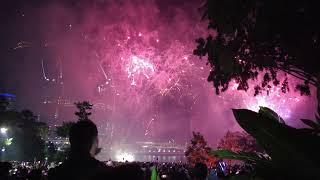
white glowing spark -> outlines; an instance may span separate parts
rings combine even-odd
[[[236,90],[238,88],[239,84],[237,83],[235,83],[235,80],[233,85],[231,85],[231,90]]]
[[[9,128],[1,127],[0,130],[1,134],[6,134],[8,129]]]
[[[132,78],[131,86],[132,85],[137,85],[136,78],[140,78],[137,76],[142,75],[146,78],[149,79],[151,75],[155,72],[155,68],[147,59],[143,59],[136,56],[132,56],[130,59],[129,63],[127,65],[126,70],[128,74],[128,78]]]
[[[134,78],[133,77],[131,84],[132,86],[136,86],[137,85]]]
[[[42,59],[42,68],[43,76],[46,81],[47,81],[51,80],[47,78],[45,72],[44,65],[44,61]]]

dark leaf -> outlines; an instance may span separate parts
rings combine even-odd
[[[320,124],[318,124],[311,120],[305,119],[301,119],[302,122],[315,130],[320,131]]]
[[[227,159],[239,160],[244,161],[249,161],[257,163],[262,163],[271,164],[271,161],[266,158],[255,153],[249,152],[234,152],[227,150],[215,150],[217,151],[212,151],[211,154],[220,158]]]
[[[308,177],[318,177],[319,175],[310,171],[310,169],[314,169],[316,173],[320,170],[320,166],[318,165],[319,157],[316,153],[320,151],[320,144],[319,137],[291,127],[271,119],[265,115],[248,110],[244,109],[233,109],[233,112],[237,121],[242,128],[252,136],[256,139],[259,144],[266,152],[270,156],[272,160],[273,166],[277,169],[287,172],[292,172],[293,169],[297,171],[293,172],[300,177],[305,177],[307,173]],[[302,162],[305,166],[301,167],[300,165]]]

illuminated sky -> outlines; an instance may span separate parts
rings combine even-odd
[[[1,23],[4,28],[0,29],[1,47],[0,90],[16,94],[18,105],[39,112],[46,112],[43,107],[43,100],[58,97],[71,101],[82,100],[90,100],[93,104],[103,105],[109,109],[108,113],[95,114],[94,121],[101,126],[112,132],[113,138],[127,141],[140,140],[150,140],[167,141],[172,139],[181,142],[185,142],[189,136],[191,130],[201,131],[213,145],[228,130],[239,130],[231,112],[231,108],[248,108],[256,111],[259,106],[267,106],[277,111],[290,125],[299,126],[298,118],[313,118],[315,103],[312,97],[302,97],[292,88],[289,94],[281,94],[276,86],[269,96],[265,95],[253,97],[253,91],[241,92],[236,90],[237,84],[233,83],[227,92],[220,95],[215,95],[211,84],[206,81],[210,69],[205,61],[193,56],[192,51],[196,45],[193,40],[208,33],[205,22],[200,22],[200,15],[197,8],[201,5],[197,1],[167,0],[147,0],[69,1],[50,0],[45,2],[36,0],[28,1],[13,0],[5,3]]]

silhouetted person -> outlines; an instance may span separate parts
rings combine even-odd
[[[144,175],[142,170],[138,164],[123,164],[125,165],[120,165],[120,166],[115,168],[115,172],[114,179],[121,180],[142,180],[144,179]],[[147,178],[150,179],[150,178],[151,177]]]
[[[107,166],[103,163],[99,161],[94,158],[98,149],[98,133],[96,125],[91,121],[87,120],[85,121],[79,121],[71,127],[69,134],[69,139],[71,146],[70,154],[66,160],[59,166],[49,171],[48,179],[51,180],[66,179],[70,180],[74,179],[81,180],[93,179],[97,179],[99,174],[106,174],[108,170]]]
[[[208,170],[206,165],[202,163],[197,163],[193,169],[194,180],[206,180],[208,174]]]
[[[41,169],[35,169],[31,170],[27,177],[28,180],[40,180],[44,179],[42,173]]]
[[[12,167],[11,163],[7,162],[1,162],[0,160],[0,179],[3,180],[9,179],[9,170],[13,168]]]

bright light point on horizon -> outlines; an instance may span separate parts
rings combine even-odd
[[[133,154],[128,153],[124,152],[120,153],[119,152],[116,156],[116,160],[120,162],[124,162],[129,161],[127,162],[132,162],[134,161],[134,157]]]
[[[142,35],[142,33],[139,33],[138,36],[141,37]]]

